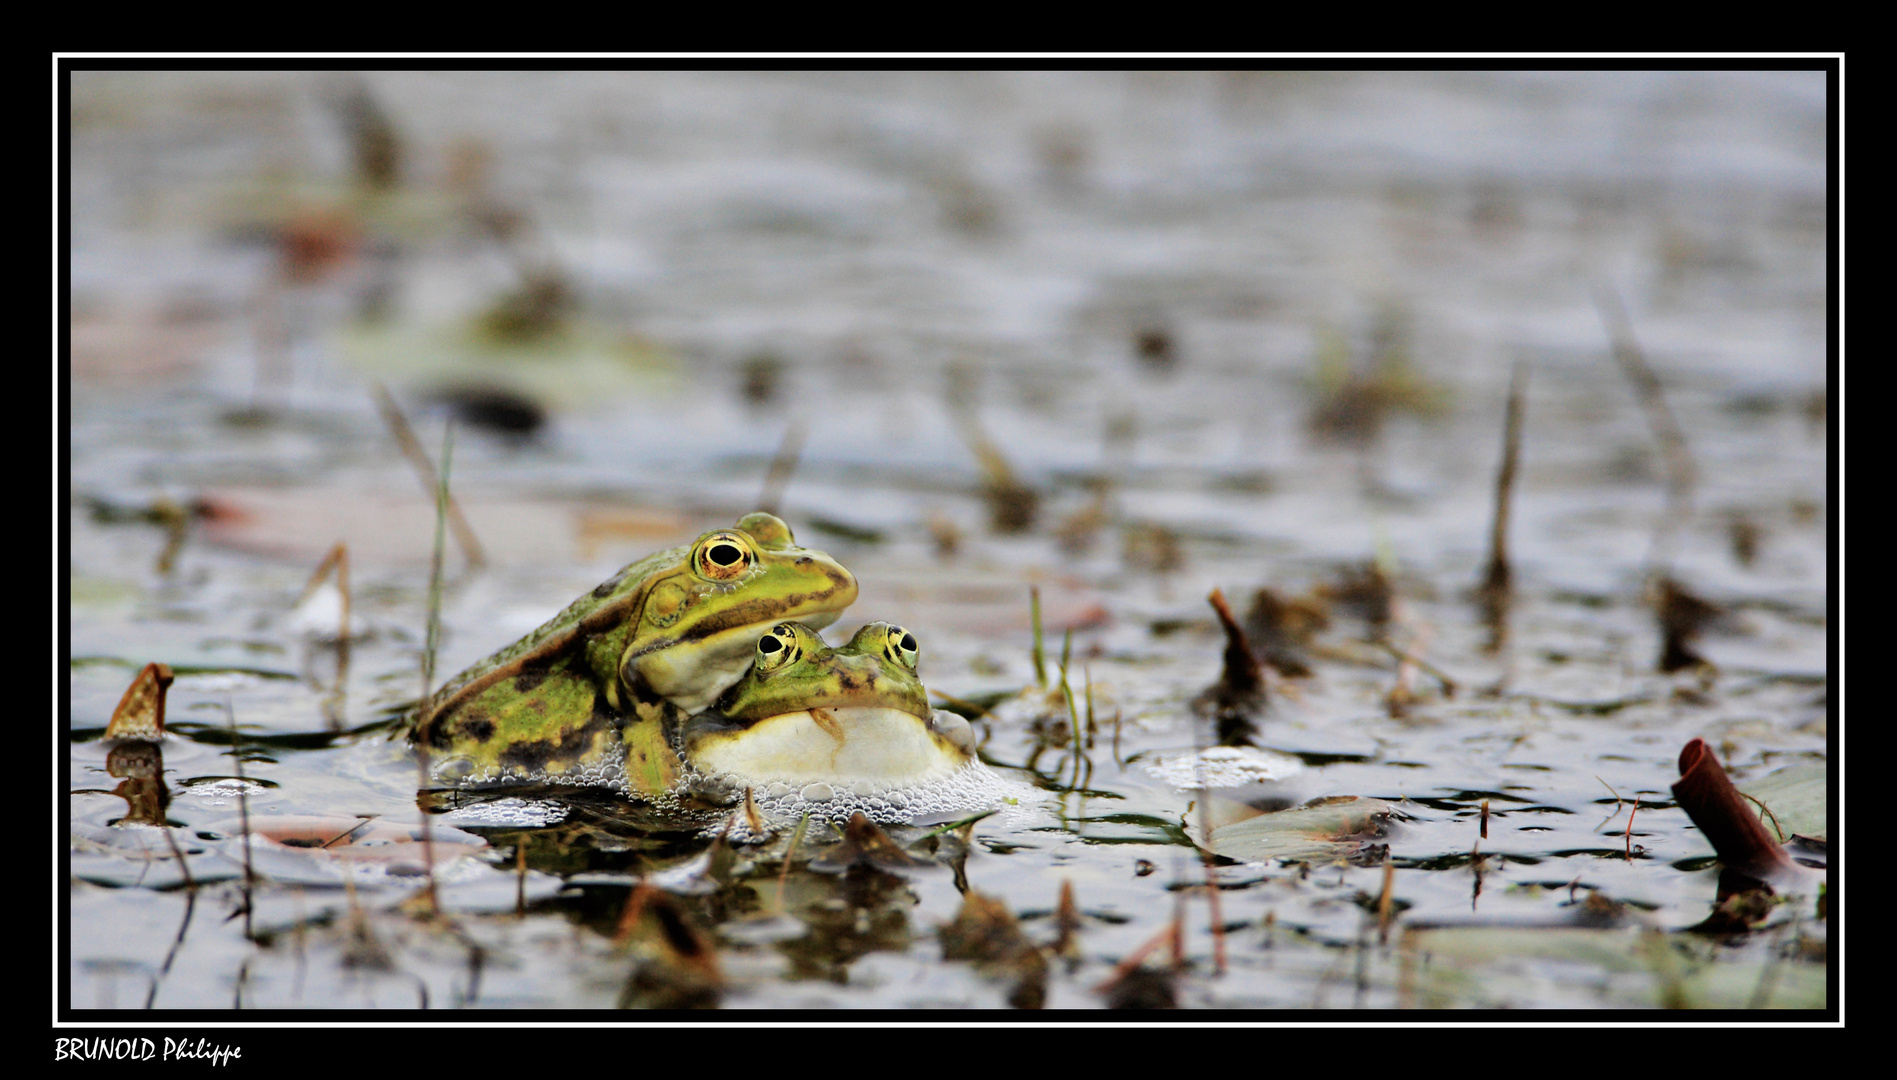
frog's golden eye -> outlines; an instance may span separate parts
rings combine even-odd
[[[901,627],[890,624],[887,629],[885,650],[888,656],[910,671],[916,670],[919,657],[919,644],[913,634]]]
[[[749,547],[741,538],[728,533],[718,533],[710,536],[701,543],[694,557],[696,570],[704,578],[714,581],[730,581],[743,574],[751,565],[752,557]]]
[[[801,652],[796,631],[787,624],[780,624],[769,633],[760,638],[757,644],[755,665],[758,673],[767,673],[784,668],[796,660]]]

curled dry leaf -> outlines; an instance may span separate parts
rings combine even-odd
[[[1684,746],[1679,759],[1680,779],[1671,786],[1677,802],[1712,845],[1721,862],[1730,870],[1773,884],[1782,884],[1802,878],[1803,873],[1758,818],[1757,812],[1738,791],[1704,739],[1695,739]]]
[[[150,663],[144,667],[125,692],[115,710],[107,728],[106,737],[113,739],[125,738],[155,740],[164,735],[164,711],[167,692],[174,679],[172,670],[166,664]]]
[[[923,866],[924,862],[908,854],[882,829],[860,811],[852,815],[845,827],[843,841],[825,851],[811,861],[808,868],[821,873],[840,873],[858,864],[889,872]]]
[[[1265,710],[1266,694],[1262,670],[1243,629],[1233,615],[1220,590],[1215,589],[1208,598],[1226,634],[1222,673],[1218,681],[1201,694],[1193,703],[1195,710],[1216,719],[1220,746],[1250,746],[1257,733],[1255,721]]]

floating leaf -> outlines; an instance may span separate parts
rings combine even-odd
[[[1765,823],[1769,829],[1775,821],[1783,840],[1789,840],[1794,834],[1822,841],[1826,839],[1828,766],[1826,762],[1808,762],[1784,768],[1739,788],[1741,792],[1759,800],[1771,812]]]
[[[1318,800],[1298,808],[1266,814],[1214,829],[1206,846],[1211,852],[1232,858],[1254,861],[1276,860],[1325,863],[1346,860],[1362,851],[1369,842],[1387,835],[1393,809],[1388,803],[1373,798],[1345,796]]]

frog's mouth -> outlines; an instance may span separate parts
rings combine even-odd
[[[883,705],[814,707],[770,716],[745,725],[710,712],[691,717],[680,730],[680,748],[686,761],[708,781],[721,786],[754,788],[759,795],[774,798],[798,792],[815,802],[827,797],[823,793],[873,795],[931,784],[955,773],[973,760],[974,739],[965,719],[942,711],[927,720],[903,710]]]

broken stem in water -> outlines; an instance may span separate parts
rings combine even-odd
[[[787,428],[778,450],[769,467],[759,499],[759,510],[777,516],[786,489],[798,465],[808,430],[802,420],[793,420]]]
[[[1046,688],[1046,682],[1040,598],[1038,586],[1030,585],[1031,619],[1033,638],[1032,656],[1038,686],[1043,692]]]
[[[774,907],[777,911],[782,912],[783,897],[793,858],[799,843],[805,834],[811,816],[806,812],[801,818],[788,843],[777,885]]]
[[[1506,409],[1503,456],[1497,472],[1495,501],[1491,532],[1491,551],[1485,579],[1479,590],[1479,600],[1491,633],[1486,651],[1498,653],[1508,638],[1508,618],[1512,595],[1512,572],[1507,547],[1507,539],[1513,492],[1519,463],[1523,423],[1525,390],[1529,368],[1527,360],[1517,360],[1512,372]]]
[[[378,405],[386,423],[402,451],[431,495],[442,488],[427,454],[395,401],[385,387],[378,383],[374,387]],[[456,502],[450,496],[446,509],[447,521],[454,528],[457,540],[469,565],[477,568],[485,564],[484,552]]]
[[[1656,550],[1663,551],[1675,530],[1684,524],[1691,515],[1692,490],[1696,482],[1696,468],[1683,431],[1667,403],[1661,381],[1647,361],[1634,336],[1625,308],[1616,292],[1603,283],[1596,288],[1596,303],[1610,339],[1613,356],[1638,396],[1665,462],[1667,479],[1666,507],[1655,541]]]
[[[252,918],[254,874],[252,859],[252,846],[247,801],[247,782],[244,776],[238,732],[234,717],[234,707],[228,697],[225,706],[231,741],[231,753],[239,785],[238,794],[241,826],[243,833],[244,871],[244,914],[246,939],[254,941]]]
[[[440,637],[440,616],[446,523],[451,502],[449,491],[453,443],[453,425],[451,421],[445,428],[441,467],[436,487],[436,523],[431,561],[427,627],[423,660],[423,692],[419,730],[426,730],[433,719],[434,672]],[[427,807],[418,805],[427,883],[426,892],[431,913],[439,915],[440,909],[434,867],[430,814]],[[430,782],[429,756],[426,739],[417,739],[415,743],[421,788],[426,789]]]

